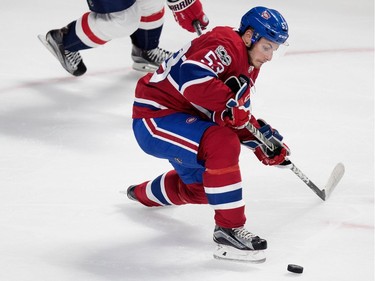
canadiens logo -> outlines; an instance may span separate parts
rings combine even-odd
[[[271,17],[269,13],[267,12],[269,11],[263,11],[261,15],[263,18],[267,20]]]
[[[221,45],[216,48],[215,52],[218,57],[223,64],[223,65],[228,66],[231,64],[231,58],[228,54],[226,50],[223,46],[222,47]]]
[[[190,117],[186,119],[186,123],[189,124],[190,124],[196,121],[198,119],[195,117]]]

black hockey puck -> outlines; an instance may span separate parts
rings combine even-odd
[[[300,275],[303,271],[303,267],[298,265],[292,264],[288,264],[287,270],[294,273],[299,273]]]

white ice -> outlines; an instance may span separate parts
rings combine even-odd
[[[257,92],[253,98],[253,111],[255,116],[264,118],[281,132],[292,151],[291,160],[322,189],[336,163],[343,162],[347,172],[327,202],[322,202],[292,171],[262,166],[251,152],[244,150],[241,157],[248,229],[268,240],[267,262],[256,265],[213,260],[212,253],[213,210],[208,206],[185,206],[160,209],[149,209],[127,199],[120,191],[132,184],[151,179],[171,168],[167,162],[145,155],[136,144],[131,129],[131,110],[135,83],[143,74],[131,69],[130,38],[114,40],[103,47],[81,52],[89,71],[83,77],[75,78],[67,73],[37,39],[37,35],[62,26],[79,17],[87,10],[86,1],[24,1],[2,0],[0,15],[1,32],[0,73],[0,281],[79,280],[83,281],[150,280],[226,280],[271,280],[374,281],[374,2],[370,0],[345,1],[333,0],[240,1],[202,0],[212,26],[227,25],[237,27],[242,14],[255,5],[266,5],[282,12],[290,26],[290,44],[287,55],[264,65],[257,83]],[[174,51],[196,36],[181,29],[174,21],[170,11],[166,9],[166,22],[160,46]],[[305,272],[301,275],[286,272],[288,263],[302,264]]]

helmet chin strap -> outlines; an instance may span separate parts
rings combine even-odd
[[[245,43],[247,50],[251,51],[249,50],[252,50],[253,47],[256,42],[260,40],[254,38],[254,36],[252,37],[250,42],[251,42],[249,46],[246,44]]]
[[[251,50],[253,48],[254,44],[258,42],[260,38],[259,35],[259,33],[254,33],[251,38],[251,42],[250,46],[246,45],[247,50]]]
[[[253,35],[251,39],[252,44],[255,44],[258,40],[259,42],[260,37],[259,33],[253,33]]]
[[[245,42],[245,39],[244,41],[246,48],[246,49],[250,51],[253,47],[253,45],[257,42],[259,38],[255,38],[260,35],[258,33],[255,37],[253,34],[249,42]]]

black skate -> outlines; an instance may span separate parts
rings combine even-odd
[[[128,198],[131,200],[139,202],[138,201],[138,199],[136,197],[134,189],[135,189],[136,185],[133,185],[129,186],[126,193]]]
[[[63,45],[63,34],[69,30],[65,27],[61,29],[52,30],[47,33],[45,37],[43,35],[39,35],[38,38],[45,46],[59,61],[66,71],[75,76],[80,76],[84,74],[87,70],[85,65],[83,62],[79,52],[71,52],[65,49]]]
[[[267,241],[253,234],[247,230],[243,227],[235,228],[223,228],[216,225],[213,236],[213,240],[217,243],[217,247],[214,253],[214,257],[218,259],[223,259],[249,262],[260,263],[266,261],[265,255],[263,250],[267,249]]]
[[[139,71],[149,72],[153,72],[157,70],[160,64],[170,57],[173,53],[158,47],[154,49],[150,50],[143,50],[133,45],[132,50],[131,56],[134,62],[132,68]]]

